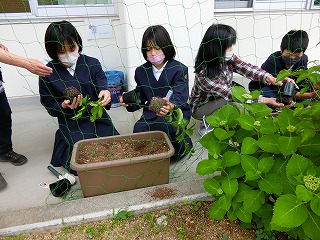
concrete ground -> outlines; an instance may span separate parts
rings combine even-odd
[[[29,97],[31,98],[10,99],[10,104],[13,112],[12,116],[13,122],[13,143],[15,151],[25,155],[29,160],[27,164],[20,166],[14,166],[9,163],[0,163],[0,171],[8,183],[7,187],[0,192],[0,236],[15,235],[20,233],[75,224],[85,221],[92,221],[110,217],[120,209],[129,209],[138,212],[144,212],[177,204],[182,204],[183,201],[191,201],[210,197],[203,189],[201,176],[195,173],[195,169],[198,162],[206,157],[207,153],[202,150],[197,151],[197,154],[190,159],[186,159],[170,165],[170,184],[162,185],[173,189],[175,194],[169,199],[156,200],[150,198],[150,192],[157,191],[157,186],[110,194],[87,198],[83,198],[82,192],[78,180],[66,198],[57,198],[50,194],[50,190],[40,187],[41,182],[51,183],[58,180],[47,168],[50,164],[51,155],[53,146],[54,134],[58,127],[56,119],[51,117],[40,103],[38,97]],[[111,108],[109,113],[118,131],[122,134],[132,133],[133,125],[139,117],[140,112],[128,113],[123,107]],[[200,137],[196,132],[192,138],[195,144]],[[60,173],[65,171],[61,168],[56,168]]]

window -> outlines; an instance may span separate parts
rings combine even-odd
[[[113,4],[113,0],[0,0],[0,13],[13,13],[18,14],[25,13],[29,13],[32,15],[42,17],[57,17],[66,16],[70,17],[85,16],[97,16],[101,15],[106,16],[114,16],[116,12],[115,9],[115,4]]]
[[[234,11],[267,10],[265,11],[272,10],[297,10],[315,8],[314,6],[320,7],[320,0],[215,0],[215,11],[218,12]],[[312,2],[309,8],[306,6]]]
[[[246,8],[252,8],[252,6],[253,0],[215,0],[215,9],[229,9]]]
[[[17,13],[26,12],[30,12],[30,8],[28,0],[6,0],[2,1],[2,0],[0,2],[0,13]]]
[[[49,17],[68,16],[68,17],[73,16],[96,16],[100,15],[107,16],[111,16],[115,15],[115,7],[112,0],[29,0],[32,13],[37,16]]]
[[[320,0],[311,0],[310,3],[310,9],[320,9]]]

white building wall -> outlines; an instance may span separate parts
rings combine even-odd
[[[180,61],[189,67],[190,85],[191,90],[194,76],[193,71],[194,60],[201,40],[208,27],[213,23],[222,23],[231,25],[237,30],[238,40],[234,50],[243,60],[259,65],[273,52],[279,50],[281,39],[285,33],[292,29],[304,29],[309,33],[310,41],[307,53],[310,60],[319,60],[320,46],[316,46],[320,40],[319,29],[320,15],[319,11],[275,12],[262,13],[258,12],[251,12],[238,14],[232,13],[225,13],[213,14],[214,1],[182,0],[164,0],[160,1],[146,0],[140,2],[135,0],[123,0],[118,3],[119,18],[112,18],[112,24],[114,33],[113,38],[89,40],[86,31],[85,18],[81,19],[69,17],[65,19],[73,23],[82,37],[84,46],[83,52],[100,60],[105,70],[114,69],[124,71],[129,84],[129,89],[134,88],[134,69],[145,61],[140,50],[142,34],[149,25],[161,24],[167,29],[176,47],[177,53],[176,59]],[[53,21],[59,21],[64,19],[37,20],[30,18],[21,22],[17,21],[13,23],[5,19],[0,19],[0,27],[1,31],[0,42],[8,47],[15,54],[45,61],[48,57],[44,48],[44,36],[47,26]],[[20,97],[38,94],[38,77],[25,70],[3,64],[1,64],[6,90],[8,97]]]

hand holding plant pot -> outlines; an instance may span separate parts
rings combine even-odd
[[[66,100],[63,101],[61,105],[61,107],[65,109],[67,108],[74,109],[78,107],[83,97],[80,91],[74,87],[72,86],[67,88],[66,88],[63,93],[63,95]]]
[[[121,105],[125,107],[133,105],[140,105],[141,103],[141,98],[139,90],[135,89],[128,92],[124,92],[120,98],[119,100],[120,100]]]

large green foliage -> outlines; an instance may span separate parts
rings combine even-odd
[[[208,151],[208,158],[201,161],[197,166],[197,172],[201,175],[209,175],[219,170],[221,174],[205,180],[204,187],[216,200],[212,205],[209,213],[212,218],[219,220],[226,216],[232,220],[239,219],[244,223],[253,223],[254,219],[260,219],[265,229],[286,232],[292,237],[302,239],[320,239],[320,106],[319,102],[299,104],[293,109],[284,108],[278,116],[273,116],[269,107],[260,103],[255,103],[251,105],[246,104],[247,100],[258,96],[260,92],[253,92],[249,94],[242,87],[234,87],[232,93],[234,101],[241,103],[244,108],[240,109],[233,105],[227,105],[215,112],[215,114],[206,118],[207,122],[214,127],[214,131],[204,135],[199,141]]]

